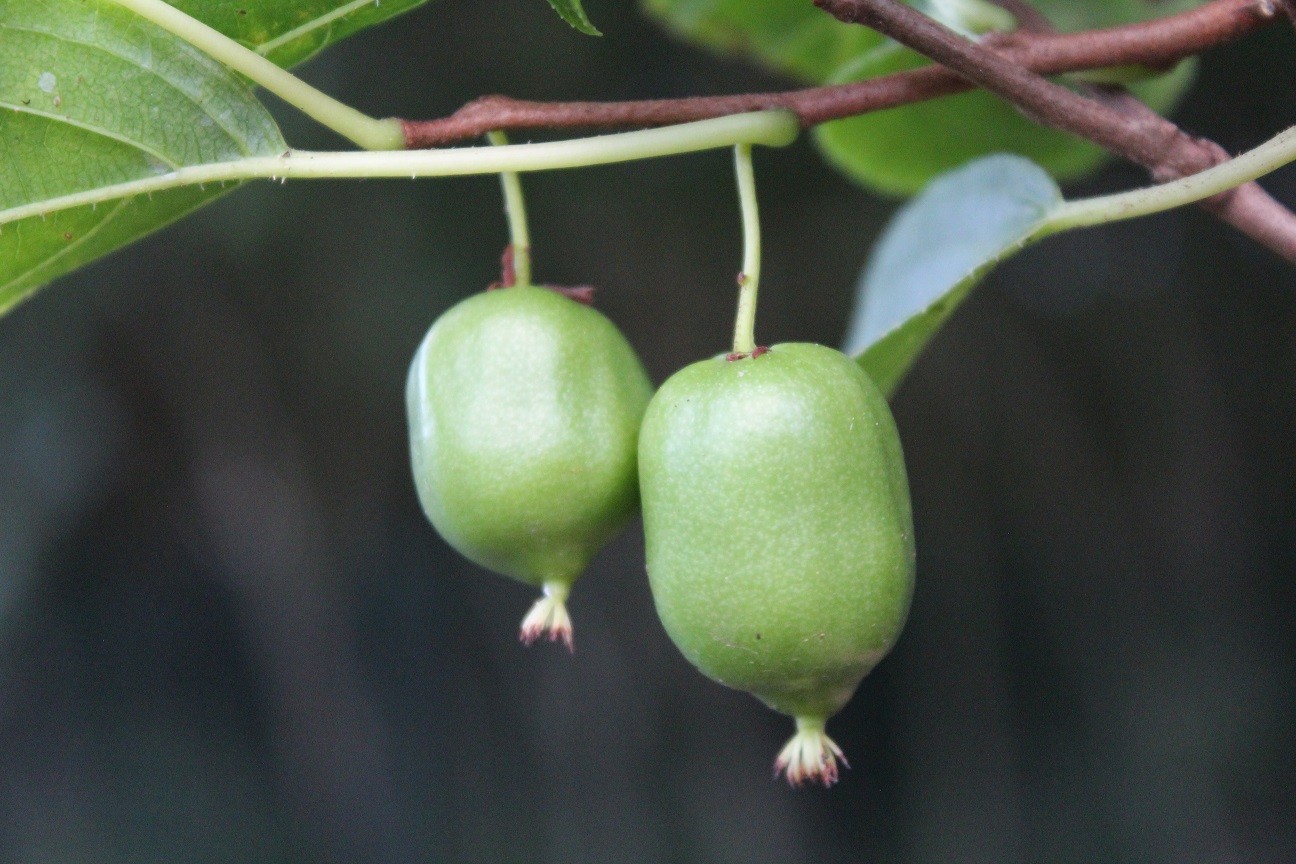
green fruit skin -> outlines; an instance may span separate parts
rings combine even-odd
[[[639,460],[649,578],[658,612],[667,632],[689,661],[717,682],[752,693],[776,710],[793,716],[826,719],[842,708],[867,672],[892,648],[905,622],[912,596],[915,564],[911,509],[898,433],[884,397],[856,364],[841,353],[817,344],[778,344],[761,356],[733,361],[720,357],[693,364],[667,380],[650,404],[641,430]]]
[[[614,325],[600,313],[551,290],[537,287],[513,287],[474,295],[451,308],[433,324],[413,359],[406,388],[413,472],[420,503],[436,530],[461,554],[484,567],[534,585],[574,582],[601,547],[625,526],[638,505],[636,449],[640,421],[652,393],[652,386],[633,349]]]

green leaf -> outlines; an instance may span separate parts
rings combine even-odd
[[[175,167],[281,153],[287,147],[271,117],[239,78],[191,46],[105,0],[0,0],[0,223],[0,314],[43,284],[156,229],[219,195],[220,189],[187,189],[13,221],[5,220],[4,211],[59,196],[166,173]]]
[[[288,149],[272,119],[240,79],[187,44],[105,0],[0,0],[0,315],[47,282],[163,226],[218,196],[222,189],[183,189],[17,221],[6,221],[2,211],[68,194],[163,173],[174,167],[278,153]],[[284,67],[295,64],[351,34],[424,4],[425,0],[172,0],[174,5]]]
[[[172,5],[256,51],[281,66],[287,67],[303,61],[324,48],[360,30],[385,21],[424,4],[427,0],[292,0],[170,0]]]
[[[599,36],[603,34],[593,26],[583,8],[581,0],[549,0],[550,4],[559,15],[569,24],[578,31],[590,36]]]
[[[887,40],[867,27],[842,23],[815,7],[810,0],[641,0],[644,10],[681,37],[720,53],[746,55],[756,62],[811,83],[823,83]],[[1173,13],[1200,5],[1206,0],[1030,0],[1063,32],[1128,23]],[[1010,20],[989,13],[987,0],[905,0],[911,5],[959,30],[985,32],[992,20],[999,26],[1011,26]]]
[[[1210,0],[1087,0],[1081,3],[1074,0],[1028,0],[1043,12],[1057,29],[1067,32],[1122,25],[1170,15],[1203,5]]]
[[[774,70],[785,73],[812,84],[822,83],[838,68],[883,43],[884,38],[868,28],[840,22],[818,9],[810,2],[788,2],[784,0],[644,0],[644,8],[675,33],[720,53],[746,55]]]
[[[1063,198],[1055,182],[1042,168],[1019,156],[992,155],[941,176],[899,211],[882,235],[857,288],[857,305],[844,346],[887,394],[891,394],[928,342],[989,269],[1030,242]]]
[[[1040,164],[1061,180],[1077,178],[1099,166],[1108,156],[1102,149],[1083,139],[1030,122],[1008,103],[982,90],[970,92],[825,124],[815,129],[815,139],[827,159],[850,177],[876,190],[897,195],[913,194],[933,177],[986,153],[1013,152]],[[889,42],[862,58],[854,68],[847,67],[829,83],[857,81],[927,65],[924,57]],[[1157,112],[1169,110],[1189,86],[1195,73],[1196,61],[1189,61],[1158,77],[1131,85],[1131,90]]]

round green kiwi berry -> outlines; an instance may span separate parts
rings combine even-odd
[[[432,524],[456,550],[479,565],[543,589],[545,595],[524,619],[521,636],[527,644],[543,635],[571,646],[571,624],[564,603],[571,586],[601,547],[625,526],[638,505],[636,446],[641,417],[652,393],[651,383],[631,346],[606,316],[553,290],[525,285],[476,294],[451,308],[432,325],[413,360],[408,378],[407,399],[413,473],[419,498]]]

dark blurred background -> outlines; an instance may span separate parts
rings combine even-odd
[[[0,323],[0,860],[29,864],[95,862],[1291,862],[1296,850],[1296,272],[1196,209],[1054,239],[992,274],[928,352],[894,402],[912,476],[920,577],[911,622],[899,645],[830,727],[855,766],[834,790],[791,791],[769,773],[790,722],[696,674],[668,642],[650,607],[637,524],[600,557],[574,596],[578,652],[519,647],[514,633],[532,592],[463,562],[421,517],[408,474],[402,391],[406,366],[425,328],[449,305],[494,280],[505,231],[495,179],[256,185],[42,293]],[[443,0],[338,47],[306,68],[308,78],[376,115],[441,116],[478,94],[607,99],[750,90],[784,83],[669,41],[624,2],[590,2],[606,39],[578,38],[538,0]],[[656,379],[726,346],[740,243],[728,154],[527,177],[539,279],[600,285],[599,306],[625,330]],[[762,341],[841,341],[856,273],[894,204],[847,185],[805,143],[758,156],[768,254],[759,331]],[[1294,34],[1276,29],[1205,58],[1201,81],[1178,115],[1186,126],[1242,150],[1296,120]],[[1138,170],[1117,166],[1073,191],[1088,194],[1145,182]],[[333,148],[341,143],[279,110],[294,145]],[[1296,173],[1287,169],[1266,181],[1280,199],[1296,205]]]

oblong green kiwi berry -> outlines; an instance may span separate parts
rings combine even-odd
[[[489,569],[545,589],[550,605],[528,617],[527,641],[543,633],[570,641],[561,601],[598,550],[628,522],[638,504],[636,449],[640,421],[653,389],[635,352],[614,325],[600,313],[553,290],[527,286],[475,294],[446,312],[431,326],[412,363],[406,389],[414,479],[423,509],[440,534],[462,555]]]
[[[720,683],[750,692],[776,710],[796,717],[802,732],[779,761],[791,780],[834,780],[836,747],[823,734],[823,723],[848,701],[860,681],[893,646],[907,617],[913,589],[914,555],[911,509],[899,438],[885,399],[856,363],[837,351],[813,344],[784,344],[742,359],[713,358],[684,368],[664,384],[648,407],[640,437],[639,461],[649,578],[657,609],[669,636],[696,667]]]

